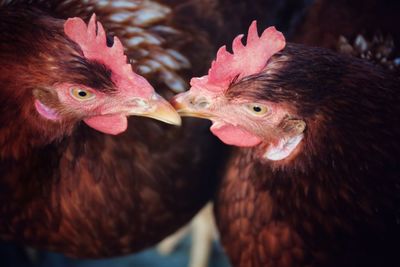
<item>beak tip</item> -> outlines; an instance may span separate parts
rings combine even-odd
[[[172,105],[171,105],[167,102],[166,101],[166,106],[160,109],[163,110],[159,113],[164,114],[159,118],[163,118],[164,119],[163,121],[170,124],[178,126],[180,126],[182,125],[182,121],[181,117]]]
[[[181,117],[177,114],[177,116],[176,117],[171,119],[171,121],[167,122],[166,120],[166,122],[176,126],[180,126],[182,125],[182,121]]]
[[[147,115],[147,117],[150,117],[172,125],[181,126],[182,122],[182,120],[180,116],[170,103],[164,100],[159,100],[155,105],[157,106],[156,110]]]

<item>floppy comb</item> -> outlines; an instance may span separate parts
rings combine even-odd
[[[283,34],[275,29],[275,27],[270,27],[263,31],[262,36],[258,36],[256,21],[253,21],[248,31],[246,45],[242,43],[243,34],[239,35],[233,40],[232,47],[233,54],[226,50],[226,46],[223,46],[218,50],[216,58],[212,63],[207,76],[202,78],[198,78],[192,79],[191,84],[194,85],[199,84],[203,85],[208,84],[207,89],[213,91],[225,90],[228,85],[237,77],[240,78],[260,72],[265,66],[268,59],[274,54],[283,49],[286,43]]]

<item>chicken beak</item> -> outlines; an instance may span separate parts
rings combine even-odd
[[[170,102],[179,114],[181,116],[194,117],[206,119],[210,119],[211,115],[209,114],[203,109],[196,108],[196,105],[192,104],[190,100],[190,91],[188,92],[182,93],[177,95],[170,100]]]
[[[160,96],[156,94],[155,94],[149,104],[153,108],[149,111],[145,112],[139,115],[142,116],[151,118],[170,124],[180,126],[182,121],[181,122],[181,118],[174,108],[171,105],[171,104]]]

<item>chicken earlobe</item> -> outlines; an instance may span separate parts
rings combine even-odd
[[[264,155],[265,158],[274,161],[282,160],[290,156],[298,146],[304,136],[303,134],[299,134],[299,135],[292,137],[288,139],[284,138],[280,139],[277,145],[273,144],[270,145]]]
[[[280,128],[284,136],[278,140],[277,144],[273,144],[275,143],[270,144],[264,156],[267,159],[274,161],[282,160],[288,157],[293,154],[293,153],[300,143],[304,136],[304,132],[306,128],[306,123],[302,120],[286,118],[278,127]]]
[[[60,117],[55,110],[48,107],[42,103],[38,100],[35,100],[34,104],[36,109],[40,115],[49,120],[55,121],[60,120]]]

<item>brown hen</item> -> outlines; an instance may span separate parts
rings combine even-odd
[[[231,54],[221,47],[207,76],[192,79],[190,92],[179,94],[172,102],[182,115],[206,118],[214,122],[210,130],[225,143],[238,146],[231,157],[215,201],[215,211],[222,242],[234,267],[313,266],[400,266],[397,243],[400,238],[400,105],[400,80],[391,73],[380,67],[354,57],[337,54],[329,50],[294,44],[285,45],[284,37],[271,26],[259,38],[255,24],[251,25],[245,47],[239,37],[234,40]]]
[[[175,28],[180,13],[173,10],[179,7],[151,1],[40,1],[1,1],[0,8],[0,196],[0,237],[26,245],[61,252],[74,257],[103,257],[120,255],[140,250],[154,244],[188,221],[211,197],[217,180],[216,175],[220,152],[218,141],[208,134],[205,123],[191,119],[183,128],[168,126],[149,119],[130,118],[127,130],[126,115],[137,115],[156,118],[178,124],[179,119],[163,100],[155,94],[150,84],[133,72],[125,73],[127,67],[117,73],[126,63],[120,49],[114,58],[121,58],[116,65],[113,56],[106,58],[111,47],[117,47],[119,42],[111,37],[116,34],[127,48],[126,53],[133,64],[135,72],[145,76],[165,94],[171,89],[177,91],[185,90],[185,78],[205,66],[207,57],[214,51],[205,29],[198,26],[197,35],[189,34],[195,23]],[[67,26],[66,19],[78,17],[87,22],[94,12],[108,33],[107,40],[99,38],[103,33],[93,17],[91,34],[100,40],[96,45],[83,38],[82,29],[86,29],[86,23],[76,18],[68,21],[75,27]],[[198,59],[187,57],[190,42],[205,48],[197,53]],[[104,51],[95,53],[89,47],[101,45]],[[125,93],[133,79],[137,84],[130,89],[128,98]],[[118,136],[107,135],[98,131],[113,134],[124,132]]]

